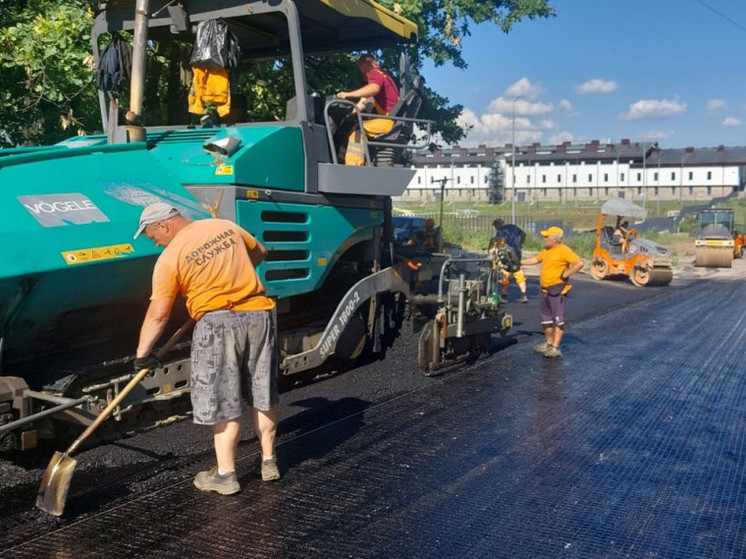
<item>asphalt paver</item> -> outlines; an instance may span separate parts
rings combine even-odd
[[[745,283],[733,280],[700,282],[681,289],[660,289],[655,296],[568,325],[561,359],[547,359],[532,351],[530,343],[520,343],[442,377],[437,382],[376,405],[351,407],[333,423],[283,439],[278,449],[282,480],[264,484],[250,472],[255,453],[245,453],[238,465],[241,493],[230,496],[201,493],[192,486],[191,475],[209,462],[187,464],[193,470],[170,483],[155,484],[151,492],[88,516],[3,551],[2,557],[336,557],[580,557],[733,558],[746,556],[746,384],[743,350],[746,340]]]

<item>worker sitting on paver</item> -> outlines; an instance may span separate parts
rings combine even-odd
[[[398,88],[391,75],[380,67],[374,57],[369,54],[364,54],[358,59],[357,64],[359,69],[366,81],[366,85],[352,91],[341,91],[336,95],[342,99],[359,99],[356,108],[359,112],[364,112],[367,104],[365,100],[372,97],[376,114],[386,117],[399,100]],[[394,121],[386,118],[373,118],[363,120],[363,132],[356,128],[350,133],[345,158],[345,164],[359,166],[365,164],[365,154],[364,141],[361,134],[364,133],[369,137],[387,133],[393,128]]]

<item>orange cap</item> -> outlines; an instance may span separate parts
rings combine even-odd
[[[556,226],[552,226],[547,229],[540,232],[541,236],[545,237],[550,236],[563,236],[564,233],[562,229]]]

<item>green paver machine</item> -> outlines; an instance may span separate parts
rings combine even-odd
[[[132,353],[150,292],[150,274],[160,250],[144,237],[131,239],[142,208],[153,201],[167,201],[195,220],[215,216],[235,221],[265,243],[270,255],[258,270],[270,296],[276,297],[282,375],[316,368],[333,356],[345,360],[382,351],[398,330],[412,287],[435,286],[428,300],[438,303],[423,315],[430,325],[422,367],[432,369],[477,347],[484,349],[484,335],[508,330],[510,317],[490,303],[487,292],[462,274],[450,273],[461,282],[450,290],[447,279],[438,283],[429,255],[401,256],[394,249],[391,220],[391,197],[403,194],[415,171],[400,164],[402,152],[429,144],[429,122],[415,118],[423,93],[415,86],[402,92],[402,100],[391,113],[393,132],[365,141],[366,164],[356,168],[339,163],[335,133],[340,112],[349,118],[352,101],[322,98],[310,89],[306,77],[306,57],[320,52],[369,50],[417,41],[417,28],[411,21],[369,0],[195,0],[152,3],[145,0],[112,0],[99,3],[94,13],[92,40],[96,62],[100,65],[103,44],[116,35],[132,42],[132,65],[128,107],[115,93],[99,92],[104,132],[70,139],[54,146],[0,150],[0,232],[7,241],[0,283],[0,442],[26,448],[33,447],[51,415],[77,425],[89,425],[130,377]],[[293,95],[287,101],[284,121],[260,122],[205,113],[179,124],[142,110],[145,96],[167,96],[169,109],[191,101],[148,82],[147,50],[178,54],[177,43],[192,44],[201,24],[217,21],[226,26],[241,55],[227,79],[254,64],[270,61],[291,68]],[[146,403],[161,409],[188,391],[190,366],[185,347],[172,360],[150,373],[114,414],[116,419]],[[185,320],[176,312],[170,332]],[[359,126],[364,115],[354,114]]]

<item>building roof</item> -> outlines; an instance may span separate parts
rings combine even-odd
[[[603,144],[596,140],[586,144],[574,144],[567,142],[557,145],[543,146],[537,143],[527,146],[515,146],[515,159],[516,165],[550,164],[612,162],[618,161],[628,163],[633,167],[654,166],[667,167],[729,165],[746,165],[746,146],[725,146],[696,148],[692,147],[669,149],[661,149],[657,143],[632,142],[624,140],[617,144]],[[457,146],[438,150],[425,154],[415,154],[413,161],[415,167],[445,166],[490,165],[496,160],[503,159],[509,164],[512,162],[513,148],[509,143],[502,147],[497,146],[491,147],[483,145],[467,148]]]

